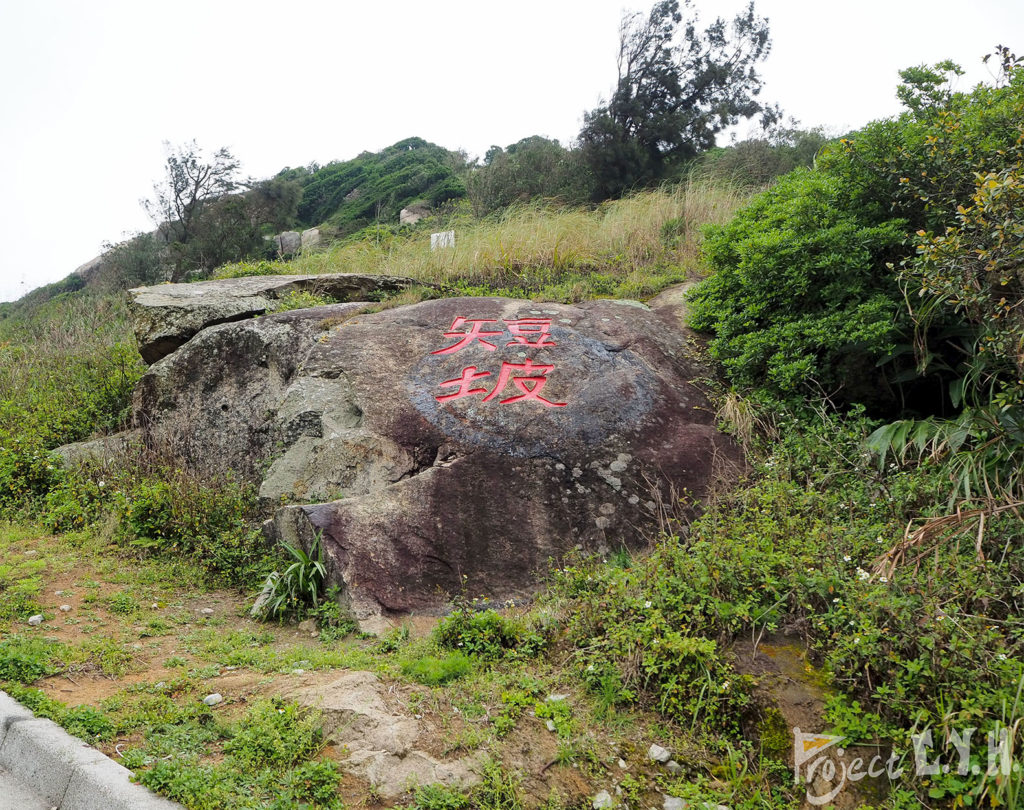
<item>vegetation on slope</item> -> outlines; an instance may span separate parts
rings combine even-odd
[[[870,125],[824,151],[813,170],[797,170],[740,210],[742,193],[697,183],[645,192],[589,210],[522,204],[479,219],[457,209],[424,227],[455,226],[456,248],[431,253],[422,231],[372,225],[324,251],[285,262],[245,262],[221,267],[220,275],[355,270],[401,273],[442,287],[416,295],[496,293],[572,300],[596,295],[647,296],[696,269],[697,225],[709,223],[704,251],[712,273],[695,294],[695,322],[711,333],[710,351],[724,372],[718,388],[722,422],[747,448],[752,471],[736,489],[720,493],[689,526],[671,520],[645,555],[561,560],[535,604],[498,613],[460,598],[453,614],[418,641],[402,631],[376,641],[356,637],[328,593],[308,594],[316,557],[276,559],[250,531],[251,494],[228,481],[206,482],[176,476],[172,460],[140,456],[121,467],[65,472],[46,451],[62,441],[117,428],[136,368],[115,345],[118,323],[104,332],[69,295],[4,321],[0,511],[21,525],[5,529],[0,584],[0,682],[34,707],[97,741],[130,740],[126,757],[145,783],[194,807],[340,807],[346,783],[317,737],[314,720],[286,702],[231,707],[222,721],[196,701],[230,666],[268,676],[349,666],[368,668],[414,692],[409,706],[449,716],[448,751],[482,749],[491,757],[481,786],[467,791],[421,786],[402,800],[411,808],[588,807],[597,789],[617,786],[630,806],[657,805],[662,794],[744,808],[796,808],[805,794],[789,772],[790,730],[737,649],[770,638],[803,644],[828,697],[825,730],[903,757],[903,773],[870,799],[878,808],[1017,806],[1023,785],[1019,740],[1024,682],[1024,545],[1021,491],[1021,151],[1024,147],[1024,72],[1005,51],[1002,83],[957,95],[944,86],[949,65],[905,72],[903,117]],[[285,583],[279,616],[313,617],[320,636],[284,650],[262,628],[191,628],[182,675],[123,688],[96,708],[70,708],[31,688],[56,674],[98,670],[123,678],[139,635],[135,627],[90,649],[25,629],[28,614],[49,609],[43,582],[76,547],[120,570],[189,564],[189,583]],[[937,749],[969,728],[977,729],[963,770],[915,771],[912,736],[928,730]],[[515,770],[537,735],[554,734],[554,758],[536,773]],[[638,740],[663,742],[678,754],[677,772],[655,769]],[[108,613],[166,621],[129,597],[110,596]],[[985,739],[1004,731],[1011,768],[991,767]],[[42,543],[32,521],[71,534]],[[59,318],[83,324],[72,339],[53,325]],[[370,786],[357,799],[380,805]]]

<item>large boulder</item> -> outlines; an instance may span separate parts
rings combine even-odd
[[[358,619],[367,620],[394,612],[436,609],[458,590],[502,600],[527,594],[546,565],[574,549],[609,551],[646,542],[683,495],[700,498],[718,474],[729,473],[741,460],[735,445],[715,429],[712,407],[693,380],[708,373],[693,359],[686,335],[637,302],[600,301],[570,306],[495,298],[441,299],[370,314],[348,305],[293,311],[207,328],[144,375],[136,397],[136,421],[148,441],[166,446],[201,473],[235,471],[259,486],[265,503],[276,507],[266,529],[272,537],[308,547],[320,536],[333,581],[340,585]]]
[[[338,273],[340,274],[256,276],[177,284],[167,284],[136,288],[128,291],[130,317],[141,355],[147,363],[152,364],[174,351],[206,327],[218,324],[242,320],[273,311],[281,297],[293,292],[306,291],[330,297],[342,302],[368,301],[382,293],[394,293],[417,283],[410,279],[370,274]]]

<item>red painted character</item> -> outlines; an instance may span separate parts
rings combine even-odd
[[[523,345],[535,347],[553,346],[557,345],[550,337],[551,319],[526,318],[517,320],[506,320],[507,327],[513,338],[506,346]],[[536,339],[531,341],[531,337]]]
[[[503,335],[503,330],[493,331],[487,331],[483,329],[484,324],[497,323],[497,319],[469,319],[459,316],[454,319],[451,329],[443,334],[447,338],[458,338],[458,342],[447,347],[430,353],[433,354],[449,354],[454,353],[478,341],[486,351],[495,351],[496,346],[482,338]],[[467,324],[471,327],[469,332],[456,331]]]
[[[477,394],[487,394],[486,389],[470,387],[475,380],[491,376],[490,372],[479,372],[475,366],[470,366],[462,370],[462,377],[440,383],[440,387],[453,386],[458,386],[458,390],[454,393],[435,397],[437,401],[442,402],[460,398]]]
[[[500,404],[507,404],[518,401],[529,400],[537,401],[548,407],[565,407],[566,403],[555,403],[541,397],[540,394],[548,380],[545,375],[554,369],[554,365],[533,364],[531,360],[527,359],[521,364],[504,362],[499,373],[497,384],[493,390],[483,401],[489,401],[499,396],[510,380],[523,393],[519,395],[500,400]],[[513,376],[513,372],[522,371],[522,375]],[[535,372],[538,376],[528,376]]]

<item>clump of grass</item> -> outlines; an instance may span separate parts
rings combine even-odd
[[[473,661],[464,653],[456,651],[439,656],[431,655],[424,655],[403,661],[401,667],[403,674],[421,683],[432,686],[437,686],[453,681],[470,673],[473,669]]]

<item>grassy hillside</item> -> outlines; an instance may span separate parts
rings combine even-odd
[[[332,227],[341,236],[348,235],[374,222],[397,223],[401,209],[416,202],[436,207],[465,195],[465,188],[459,175],[465,164],[464,157],[418,138],[409,138],[375,153],[364,153],[351,160],[335,162],[313,169],[284,170],[277,176],[282,179],[297,180],[303,190],[297,213],[299,223],[308,227],[325,224]]]
[[[756,197],[713,182],[666,187],[586,210],[523,204],[478,220],[457,207],[411,230],[371,224],[322,251],[287,261],[225,264],[217,274],[376,272],[409,275],[429,285],[380,304],[387,306],[435,295],[508,294],[569,301],[598,296],[647,297],[675,281],[707,275],[693,297],[695,323],[708,333],[719,422],[745,446],[750,464],[748,478],[717,495],[688,523],[689,503],[666,504],[663,530],[644,553],[558,560],[533,603],[499,609],[455,594],[455,612],[436,624],[411,624],[377,640],[359,635],[317,577],[315,560],[262,546],[255,495],[230,479],[200,481],[180,472],[173,460],[139,452],[119,464],[65,472],[47,451],[60,443],[118,428],[138,369],[116,300],[59,294],[0,322],[0,516],[0,686],[108,750],[120,750],[145,784],[194,808],[403,807],[418,810],[485,808],[588,808],[603,789],[617,807],[657,807],[666,796],[739,808],[798,808],[808,795],[792,774],[793,728],[839,735],[850,755],[902,765],[869,786],[844,770],[843,796],[866,808],[1015,807],[1024,803],[1020,729],[1024,712],[1024,570],[1021,267],[1024,200],[1024,71],[1008,66],[1002,84],[965,93],[944,92],[942,67],[906,72],[903,116],[871,125],[820,152],[814,169],[799,170]],[[324,684],[348,668],[374,671],[407,713],[428,724],[438,757],[480,752],[481,784],[467,789],[420,786],[394,801],[338,765],[343,756],[321,738],[316,714],[293,704],[296,677]],[[254,622],[244,610],[272,568],[271,588],[279,624]],[[916,770],[913,743],[925,731],[948,769]],[[454,228],[456,247],[430,252],[429,232]],[[651,762],[651,742],[672,751],[673,769]],[[198,699],[219,690],[227,700],[211,709]],[[200,606],[211,600],[226,607],[204,619]],[[1006,732],[998,757],[985,742]]]

